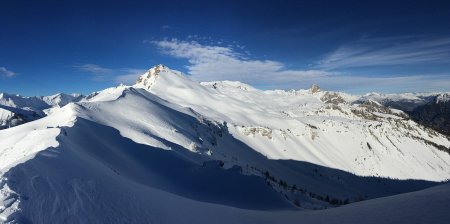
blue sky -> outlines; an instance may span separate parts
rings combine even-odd
[[[307,88],[313,83],[319,84],[323,89],[344,91],[352,93],[379,92],[413,92],[450,91],[450,3],[446,1],[306,1],[90,1],[37,1],[3,0],[0,5],[0,92],[19,93],[25,95],[46,95],[60,92],[85,94],[121,83],[131,84],[140,73],[153,66],[161,63],[190,75],[192,79],[200,81],[225,80],[239,80],[264,89],[294,89]]]

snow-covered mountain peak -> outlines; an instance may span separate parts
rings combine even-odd
[[[57,94],[49,96],[46,96],[42,97],[42,100],[49,105],[61,107],[66,105],[71,102],[78,101],[83,97],[81,94],[71,94],[57,93]]]
[[[158,78],[159,74],[165,67],[162,65],[159,65],[155,66],[150,69],[138,78],[136,85],[140,85],[140,86],[149,88],[155,83],[157,78]]]
[[[320,87],[318,85],[314,84],[312,84],[312,85],[309,90],[311,90],[309,91],[313,94],[321,91]]]
[[[157,82],[157,80],[161,80],[162,78],[162,81],[158,81],[158,82],[166,83],[161,85],[178,85],[183,83],[184,82],[189,82],[190,80],[184,76],[181,72],[174,70],[171,69],[164,65],[160,64],[153,67],[147,71],[141,76],[138,79],[135,85],[136,87],[143,88],[149,90],[150,90],[153,85]]]
[[[154,66],[148,70],[149,72],[149,74],[153,75],[157,75],[161,72],[166,72],[170,70],[168,67],[162,64],[159,64]]]

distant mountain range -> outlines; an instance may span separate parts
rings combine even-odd
[[[84,96],[77,94],[72,94],[70,95],[61,93],[50,96],[29,97],[25,97],[20,95],[16,95],[4,93],[0,93],[0,129],[3,129],[15,126],[35,120],[44,117],[52,108],[64,106],[71,102],[76,102],[82,99]]]
[[[361,97],[358,101],[360,102],[364,102],[368,100],[373,100],[382,104],[385,106],[401,110],[408,114],[412,119],[421,124],[444,134],[450,135],[450,97],[449,93],[416,93],[394,94],[382,94],[372,93]]]

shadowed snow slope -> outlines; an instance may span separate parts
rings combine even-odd
[[[449,185],[392,197],[372,199],[420,190],[436,185],[450,177],[449,139],[408,119],[402,112],[386,108],[372,101],[360,104],[352,104],[353,98],[344,94],[323,91],[317,88],[313,91],[260,91],[242,83],[225,81],[199,84],[180,73],[161,65],[151,69],[140,78],[135,86],[118,86],[94,93],[79,101],[54,110],[42,119],[0,131],[0,222],[27,223],[278,223],[295,223],[301,220],[307,223],[351,221],[366,222],[381,214],[401,207],[412,219],[418,216],[438,222],[442,216],[431,217],[425,212],[449,207]],[[401,220],[400,214],[390,213],[393,217],[385,222]],[[419,210],[426,197],[430,198],[427,209]],[[332,208],[316,212],[302,210]],[[367,214],[372,208],[378,211]]]

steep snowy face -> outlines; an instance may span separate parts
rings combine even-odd
[[[144,89],[171,103],[192,109],[202,116],[220,123],[225,122],[231,134],[254,150],[270,159],[305,161],[324,166],[343,170],[363,176],[377,176],[404,179],[444,180],[450,178],[450,142],[448,138],[422,126],[409,119],[407,115],[401,111],[385,107],[372,96],[364,101],[355,101],[357,97],[337,92],[324,91],[314,85],[310,90],[286,91],[279,90],[261,91],[237,82],[224,81],[220,82],[196,83],[180,73],[163,66],[156,66],[143,75],[134,87]],[[426,167],[419,164],[429,164]]]

